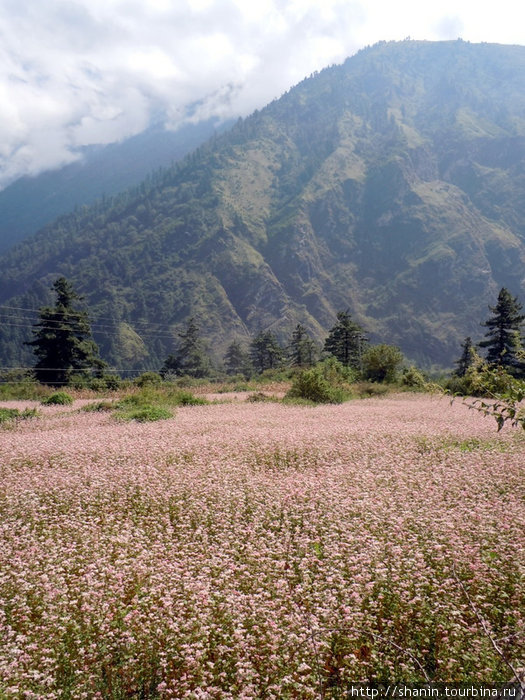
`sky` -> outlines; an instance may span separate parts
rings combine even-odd
[[[312,72],[342,61],[361,48],[381,40],[423,39],[438,40],[462,38],[467,41],[525,45],[525,2],[521,0],[343,0],[0,0],[0,189],[22,175],[34,175],[79,159],[83,146],[116,142],[139,133],[154,122],[174,129],[185,121],[203,119],[215,115],[222,119],[246,115],[272,101]]]

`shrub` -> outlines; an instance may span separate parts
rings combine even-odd
[[[353,387],[358,396],[362,398],[364,397],[369,398],[373,397],[382,396],[388,393],[389,388],[383,384],[376,383],[372,382],[359,382]]]
[[[205,405],[209,403],[205,398],[196,396],[190,392],[186,391],[180,391],[173,397],[175,400],[175,405]]]
[[[44,405],[69,405],[73,403],[73,397],[66,392],[62,391],[58,391],[50,395],[41,402]]]
[[[365,379],[375,382],[395,382],[398,368],[403,360],[403,355],[401,351],[398,347],[385,344],[380,344],[368,348],[365,352],[362,359],[363,365],[363,375]]]
[[[445,388],[451,393],[464,396],[485,397],[493,397],[504,395],[509,389],[514,379],[501,367],[490,368],[485,361],[478,357],[476,361],[468,368],[463,376],[452,375],[445,384]]]
[[[39,414],[36,409],[26,409],[22,412],[18,409],[4,408],[0,406],[0,424],[6,423],[17,420],[22,419],[26,419],[35,417]]]
[[[402,373],[401,382],[402,385],[409,388],[417,388],[422,389],[426,386],[426,381],[424,376],[419,369],[414,366],[409,367],[404,369]]]
[[[150,405],[144,405],[139,407],[129,409],[129,410],[120,412],[120,419],[128,421],[134,420],[140,422],[150,422],[172,418],[173,416],[172,412],[165,408],[160,406]]]
[[[133,381],[134,384],[139,387],[154,386],[158,386],[162,383],[162,379],[161,375],[152,371],[148,371],[143,373]]]
[[[247,397],[247,401],[252,402],[275,402],[276,398],[272,396],[265,394],[262,392],[256,392],[251,394]]]
[[[348,394],[341,385],[329,381],[325,376],[323,363],[309,369],[301,372],[295,376],[290,389],[286,396],[288,398],[299,398],[319,403],[342,403],[348,396]]]
[[[20,413],[18,409],[0,408],[0,423],[5,423],[15,419]]]

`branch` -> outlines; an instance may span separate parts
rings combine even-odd
[[[497,643],[492,634],[486,621],[481,614],[478,609],[465,586],[458,576],[454,562],[452,562],[452,566],[453,576],[468,602],[485,634],[497,654],[511,671],[514,677],[518,683],[522,692],[525,692],[525,680],[519,670],[513,666]]]

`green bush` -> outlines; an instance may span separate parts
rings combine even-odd
[[[25,409],[22,413],[19,409],[15,409],[0,407],[0,424],[7,423],[17,420],[22,419],[26,419],[35,417],[39,414],[36,409]]]
[[[14,399],[23,400],[39,400],[49,392],[47,388],[35,380],[32,372],[16,370],[9,370],[0,373],[0,398],[6,400]]]
[[[91,390],[98,392],[111,391],[115,391],[121,387],[121,380],[119,376],[115,375],[104,375],[100,377],[95,377],[90,380],[88,385]]]
[[[205,405],[209,403],[205,398],[196,396],[190,392],[186,391],[180,391],[173,397],[175,400],[175,405]]]
[[[413,389],[422,389],[426,386],[426,381],[424,376],[419,369],[414,366],[409,367],[404,369],[402,373],[401,382],[402,386]]]
[[[54,393],[43,399],[41,403],[44,405],[69,405],[73,403],[73,397],[65,391],[59,391]]]
[[[464,396],[483,397],[493,397],[504,395],[512,384],[513,379],[502,367],[490,368],[480,357],[473,365],[469,367],[463,376],[452,375],[445,384],[445,389],[453,394]]]
[[[152,371],[148,371],[143,373],[132,382],[136,385],[141,388],[149,386],[158,386],[162,384],[162,379],[161,375]]]
[[[363,375],[365,379],[374,382],[386,382],[391,383],[395,381],[397,377],[397,371],[403,360],[403,355],[401,351],[398,347],[385,344],[380,344],[369,347],[365,352],[362,359],[363,367]]]
[[[130,421],[134,420],[140,422],[150,422],[172,418],[173,416],[172,412],[165,408],[160,406],[150,405],[143,405],[143,406],[132,408],[121,412],[119,417],[123,420]]]
[[[360,398],[368,398],[382,396],[388,393],[389,388],[383,384],[372,382],[359,382],[353,386],[354,390]]]
[[[273,396],[271,396],[262,392],[254,392],[248,396],[246,400],[250,402],[275,402],[278,400]]]
[[[348,396],[348,392],[346,392],[342,386],[331,383],[326,379],[320,366],[317,366],[297,374],[287,395],[287,398],[299,398],[319,403],[342,403]]]

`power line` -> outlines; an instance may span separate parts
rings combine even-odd
[[[48,367],[40,368],[39,366],[38,370],[47,371],[57,371],[84,372],[92,368],[80,368]],[[103,367],[102,371],[119,372],[143,372],[147,370],[132,368],[117,368]],[[15,366],[0,366],[0,372],[5,370],[14,371],[18,370],[23,371],[32,371],[36,368],[33,366],[29,367]]]
[[[123,319],[116,320],[115,318],[103,316],[96,316],[97,320],[89,320],[93,324],[97,324],[101,321],[109,321],[111,325],[115,325],[115,323],[133,323],[133,327],[144,326],[162,327],[169,329],[171,325],[161,324],[151,321],[138,321],[134,322],[122,320]],[[52,310],[55,315],[68,315],[72,311],[66,311],[62,312],[57,310],[53,307],[40,307],[39,309],[24,307],[20,307],[4,305],[0,305],[0,309],[5,309],[17,311],[26,311],[36,314],[40,313],[41,308],[48,308]],[[82,313],[90,313],[86,310],[78,310]],[[108,324],[99,324],[103,326]]]
[[[155,339],[174,340],[174,334],[172,333],[145,334],[141,329],[136,330],[132,326],[132,329],[139,335],[141,339]],[[13,323],[9,321],[0,321],[0,324],[4,326],[35,329],[36,324],[21,324]],[[121,332],[113,332],[101,330],[93,327],[93,324],[90,329],[99,335],[103,335],[111,337],[121,337]],[[51,326],[38,324],[38,329],[49,330],[58,330],[61,326]]]

